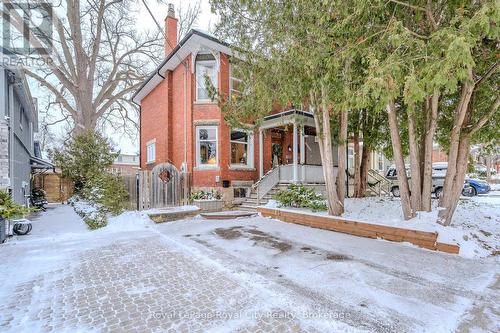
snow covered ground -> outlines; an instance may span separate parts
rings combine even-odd
[[[500,328],[499,304],[500,288],[498,257],[471,259],[417,248],[403,244],[363,238],[286,223],[260,217],[244,218],[223,221],[194,218],[155,225],[141,212],[127,212],[110,220],[107,227],[91,232],[70,206],[51,206],[47,213],[41,213],[33,220],[34,228],[30,235],[12,239],[0,247],[4,259],[0,264],[2,287],[0,291],[0,332],[117,332],[128,331],[153,332],[258,332],[497,332]]]
[[[435,231],[439,233],[438,241],[451,244],[458,244],[460,248],[460,255],[469,258],[489,256],[500,252],[500,192],[492,192],[487,195],[482,195],[470,198],[462,197],[455,213],[451,226],[445,227],[437,223],[437,200],[432,201],[433,211],[429,213],[425,212],[418,213],[417,217],[409,221],[403,219],[400,200],[398,198],[390,197],[349,198],[345,200],[346,212],[341,216],[345,218],[372,223],[426,231]],[[276,203],[270,202],[268,207],[277,207]],[[326,212],[316,212],[312,214],[326,214]]]

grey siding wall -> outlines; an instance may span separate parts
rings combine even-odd
[[[23,203],[25,202],[25,195],[30,195],[30,174],[31,170],[30,163],[30,155],[33,156],[32,136],[33,134],[31,129],[33,125],[32,122],[31,109],[17,92],[14,92],[13,107],[11,117],[14,119],[13,124],[14,139],[13,146],[13,163],[12,165],[13,169],[11,173],[12,177],[12,194],[13,198],[16,202]]]
[[[9,132],[7,123],[0,121],[0,190],[6,189],[9,185],[9,151],[8,142]]]
[[[30,178],[31,172],[30,157],[34,155],[33,144],[33,129],[36,128],[36,117],[30,95],[22,81],[18,76],[16,79],[16,83],[12,84],[8,78],[8,71],[1,68],[0,79],[0,105],[4,105],[0,114],[0,188],[8,186],[11,190],[13,199],[17,202],[23,204],[27,201],[25,195],[30,195]],[[8,121],[4,116],[9,116]]]
[[[7,90],[6,80],[5,75],[5,71],[0,67],[0,190],[4,190],[10,185],[9,176],[9,132],[8,123],[5,117],[8,116],[8,105],[6,96]]]

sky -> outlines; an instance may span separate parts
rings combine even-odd
[[[167,15],[168,9],[168,3],[172,3],[177,11],[181,6],[187,10],[188,4],[195,5],[199,0],[145,0],[158,23],[163,27],[164,25],[164,20]],[[113,140],[115,148],[123,153],[139,153],[138,136],[133,140],[121,133],[115,133],[109,129],[105,134]],[[192,27],[204,30],[210,30],[210,27],[213,27],[217,21],[217,17],[211,13],[209,0],[200,0],[200,5],[201,11],[196,24]],[[137,0],[139,8],[139,13],[137,21],[137,31],[153,29],[157,26],[151,18],[142,1],[143,0]],[[51,131],[57,139],[65,137],[67,130],[66,126],[61,123],[61,125],[56,125],[51,127]],[[33,96],[39,98],[40,102],[43,98],[44,90],[38,89],[38,84],[32,82],[31,87],[31,92]],[[59,115],[53,112],[56,118],[51,120],[59,119]]]
[[[167,16],[168,8],[168,3],[172,3],[177,11],[180,7],[187,8],[190,3],[193,7],[197,0],[160,0],[146,0],[147,3],[157,22],[163,27],[165,17]],[[209,0],[200,0],[200,6],[201,12],[194,28],[198,28],[204,30],[210,30],[210,27],[214,26],[217,21],[217,17],[211,13]],[[118,148],[124,153],[139,153],[138,137],[134,142],[126,137],[119,135],[112,135],[112,133],[108,133],[115,142]],[[141,19],[138,19],[137,24],[138,30],[147,28],[148,29],[153,29],[155,25],[144,5],[142,4],[142,0],[138,0],[140,7],[140,15]]]

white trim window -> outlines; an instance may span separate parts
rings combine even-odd
[[[353,169],[354,167],[354,149],[350,147],[348,147],[348,151],[347,158],[348,167],[349,169]]]
[[[253,168],[253,136],[251,132],[245,130],[239,129],[232,129],[230,133],[230,142],[231,158],[230,162],[232,167],[244,167]]]
[[[151,163],[155,162],[155,157],[156,151],[155,142],[151,142],[146,145],[146,163]]]
[[[378,171],[384,171],[384,158],[383,154],[379,153],[378,155],[377,164],[378,162],[377,168],[378,166]]]
[[[216,61],[215,57],[211,54],[198,54],[196,57],[196,99],[198,101],[211,101],[206,85],[205,78],[207,75],[211,80],[212,84],[216,89],[218,85],[217,82],[218,82]]]
[[[203,168],[213,168],[218,166],[218,155],[217,151],[218,139],[218,126],[197,126],[196,129],[196,156],[197,166]]]

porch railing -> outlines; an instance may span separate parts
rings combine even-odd
[[[258,182],[254,184],[253,188],[257,196],[258,203],[260,203],[261,199],[274,187],[280,183],[290,183],[294,181],[293,176],[293,165],[282,165],[275,167],[266,173]],[[322,166],[312,165],[298,165],[297,183],[318,184],[324,184],[324,179]],[[334,172],[336,177],[337,168],[335,168]]]
[[[257,196],[257,204],[260,204],[261,199],[275,186],[280,182],[280,171],[281,167],[277,166],[272,169],[263,176],[254,186]]]

